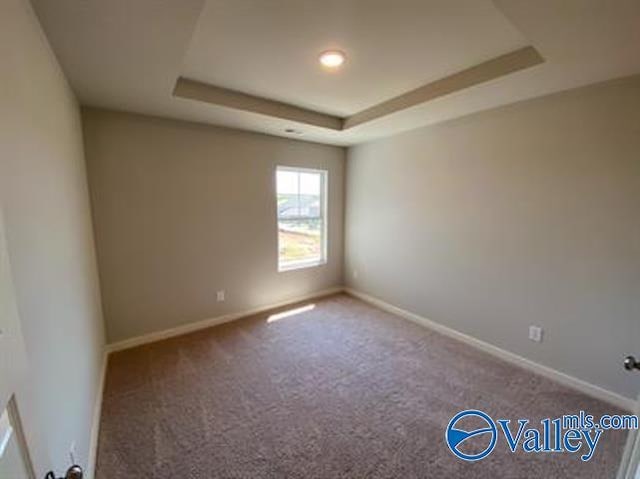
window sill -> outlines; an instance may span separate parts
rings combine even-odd
[[[306,261],[294,262],[288,263],[284,265],[278,265],[278,272],[284,272],[308,268],[321,266],[326,264],[326,260],[315,260],[311,261]]]

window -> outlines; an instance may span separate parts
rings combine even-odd
[[[327,171],[285,167],[278,166],[276,173],[278,240],[278,270],[281,271],[319,265],[326,262],[326,207]]]

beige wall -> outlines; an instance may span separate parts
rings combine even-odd
[[[112,342],[204,319],[242,311],[341,285],[342,273],[344,149],[221,128],[87,108],[83,113],[88,168],[108,339]],[[279,164],[327,169],[329,173],[329,214],[328,263],[323,266],[281,273],[277,272],[276,204],[274,187],[275,167]],[[226,290],[226,302],[216,302],[216,290]]]
[[[620,364],[624,354],[640,354],[640,76],[529,101],[355,147],[349,150],[347,172],[346,255],[345,278],[350,286],[428,318],[584,380],[631,397],[640,392],[640,376],[626,373]],[[543,325],[546,335],[541,345],[527,340],[529,324]]]
[[[3,0],[0,4],[0,57],[2,61],[0,80],[0,198],[22,332],[28,356],[29,368],[24,390],[16,392],[38,478],[51,468],[61,475],[69,465],[69,446],[76,442],[76,459],[82,466],[87,467],[93,411],[101,373],[104,338],[85,169],[79,108],[27,0]]]

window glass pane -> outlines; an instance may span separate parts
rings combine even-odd
[[[304,195],[313,195],[320,196],[321,178],[320,173],[300,173],[300,193]]]
[[[298,219],[294,220],[279,220],[279,260],[281,266],[302,261],[320,261],[322,258],[322,221],[319,219]]]
[[[326,250],[325,220],[324,216],[326,172],[292,168],[288,167],[278,167],[276,173],[278,225],[278,259],[279,269],[292,269],[320,264],[325,260]]]
[[[279,194],[298,194],[298,187],[299,173],[294,171],[278,170],[277,173],[277,190]]]
[[[299,201],[299,197],[298,193],[299,189],[299,173],[292,171],[283,171],[279,170],[277,173],[277,195],[278,217],[296,217],[300,215]]]
[[[321,215],[320,207],[321,195],[320,197],[321,181],[321,173],[300,173],[300,193],[299,200],[300,216],[312,217],[317,218]]]

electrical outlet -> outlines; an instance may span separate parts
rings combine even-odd
[[[225,301],[225,292],[224,290],[221,290],[217,291],[217,300],[218,302],[222,302]]]
[[[76,455],[76,442],[72,441],[69,448],[69,453],[70,463],[73,465],[77,464],[76,459],[75,461]]]
[[[543,333],[542,327],[533,325],[532,324],[529,328],[529,339],[535,342],[540,342],[542,341]]]

